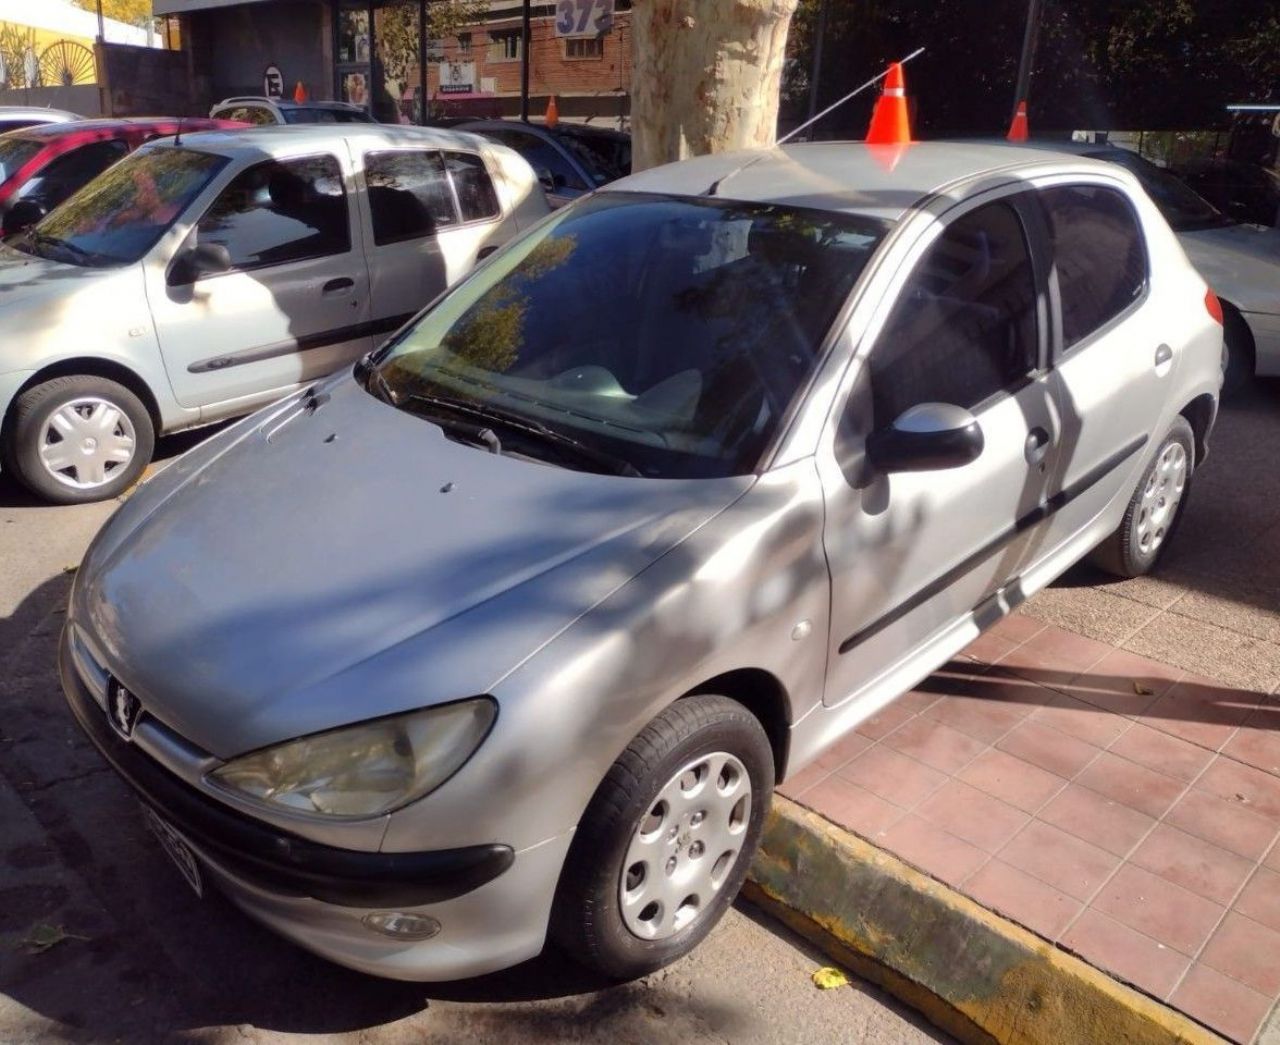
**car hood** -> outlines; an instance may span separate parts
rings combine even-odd
[[[1191,261],[1218,295],[1243,311],[1280,313],[1280,229],[1246,224],[1238,224],[1218,228],[1181,232],[1178,237]]]
[[[68,278],[86,274],[86,270],[77,267],[32,256],[0,244],[0,318],[12,305],[28,303],[34,299],[56,296],[71,285],[72,280]]]
[[[380,402],[346,376],[328,383],[320,400],[297,396],[213,438],[141,488],[104,529],[80,568],[71,617],[150,712],[193,743],[223,758],[295,736],[485,691],[536,649],[746,491],[752,480],[658,481],[591,474],[495,455],[450,441],[437,426]]]

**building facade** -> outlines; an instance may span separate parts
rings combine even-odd
[[[447,116],[513,116],[519,114],[524,63],[523,0],[154,0],[155,14],[179,17],[183,44],[190,52],[191,93],[198,105],[231,96],[268,94],[268,80],[290,97],[300,84],[311,98],[349,101],[364,106],[380,121],[414,123]],[[531,114],[541,115],[553,94],[562,117],[624,126],[629,112],[631,69],[630,0],[594,0],[593,17],[612,11],[605,30],[567,38],[557,32],[557,3],[530,3],[529,90]]]

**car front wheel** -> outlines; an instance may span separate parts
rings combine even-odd
[[[646,726],[609,770],[580,823],[566,863],[553,916],[553,930],[558,943],[575,959],[618,980],[643,976],[687,954],[711,931],[740,889],[759,840],[775,777],[770,741],[756,718],[743,705],[722,696],[700,695],[677,701]]]
[[[133,392],[116,382],[94,376],[72,375],[50,379],[25,391],[16,401],[5,460],[13,467],[19,480],[33,492],[57,504],[87,503],[117,496],[137,479],[150,460],[154,445],[154,429],[146,407]]]

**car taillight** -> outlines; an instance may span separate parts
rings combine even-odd
[[[1207,289],[1205,297],[1205,306],[1209,314],[1219,325],[1223,325],[1224,321],[1224,316],[1221,303],[1216,295],[1211,289]]]

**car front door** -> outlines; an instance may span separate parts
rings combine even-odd
[[[251,404],[266,396],[329,373],[371,348],[369,280],[356,208],[350,204],[350,173],[336,154],[325,154],[260,162],[238,172],[215,198],[169,264],[148,264],[148,296],[175,395],[184,406]],[[207,271],[194,278],[182,275],[179,263],[185,250],[223,247],[226,271]]]
[[[1136,212],[1125,194],[1114,184],[1078,182],[1045,186],[1036,195],[1044,210],[1052,254],[1051,285],[1061,319],[1055,326],[1055,381],[1062,426],[1061,450],[1051,478],[1053,511],[1036,535],[1029,555],[1032,561],[1053,554],[1091,522],[1118,494],[1131,492],[1145,447],[1165,434],[1156,430],[1168,405],[1168,389],[1179,351],[1178,332],[1161,326],[1168,321],[1143,308],[1150,280],[1145,240]]]
[[[1021,191],[949,212],[917,247],[900,291],[868,328],[869,350],[862,346],[817,460],[826,502],[824,541],[832,582],[832,623],[826,703],[836,706],[855,699],[868,715],[931,669],[966,639],[956,628],[1017,573],[1045,496],[1057,449],[1058,426],[1051,380],[1045,369],[1047,309],[1040,241],[1028,235],[1028,194]],[[866,449],[869,438],[922,404],[948,404],[971,412],[984,437],[981,453],[967,464],[940,469],[925,462],[919,471],[890,471],[872,463]]]

